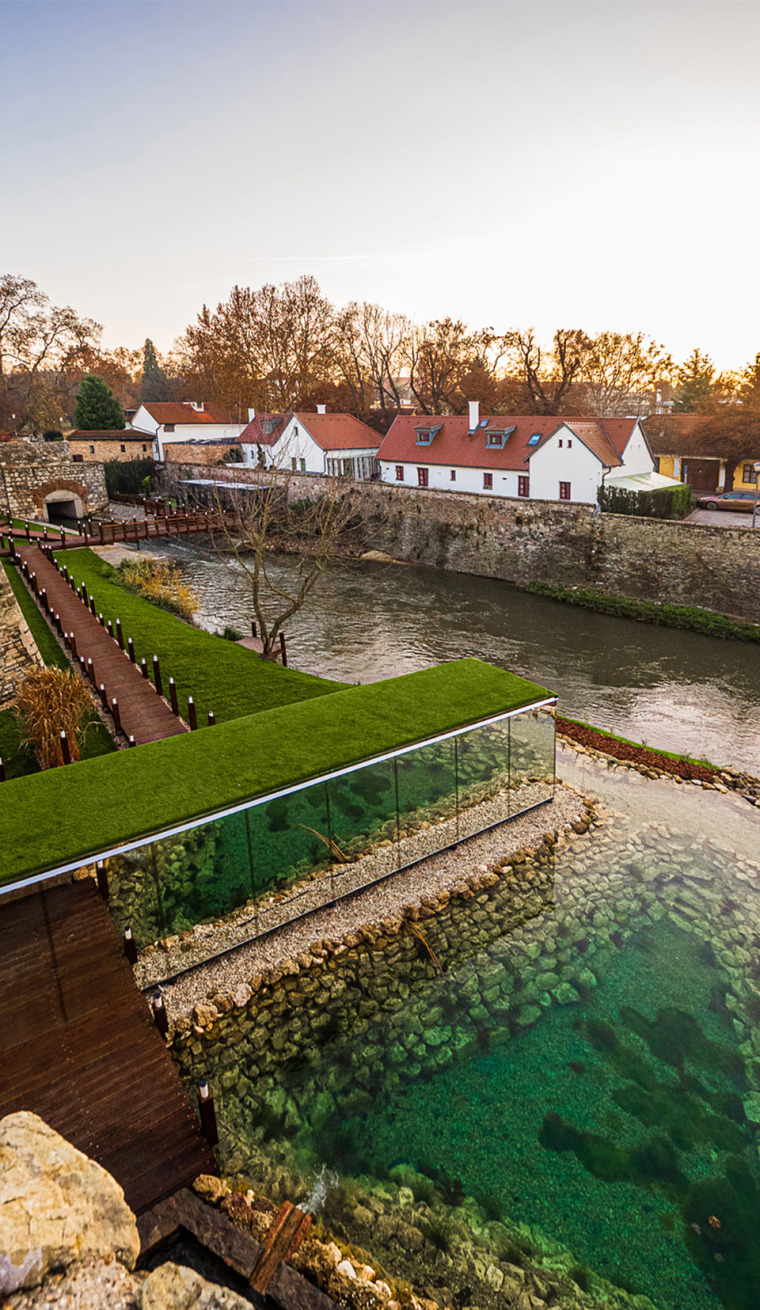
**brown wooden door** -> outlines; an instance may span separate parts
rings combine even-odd
[[[713,459],[703,459],[689,458],[683,462],[682,480],[690,484],[695,492],[716,493],[720,467],[720,461]]]

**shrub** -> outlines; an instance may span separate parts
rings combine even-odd
[[[71,758],[78,760],[80,755],[77,733],[87,732],[83,722],[91,707],[89,697],[83,683],[72,674],[59,668],[49,667],[35,670],[24,678],[19,686],[16,699],[16,707],[27,734],[21,745],[31,745],[43,770],[64,764],[60,733],[65,730],[69,744]]]
[[[223,639],[234,642],[240,641],[243,637],[244,634],[232,626],[228,625],[224,628],[222,635]]]
[[[609,486],[600,486],[597,496],[598,503],[602,511],[619,514],[666,519],[682,519],[692,512],[694,505],[694,495],[691,487],[685,484],[648,491],[635,491]]]
[[[189,619],[197,610],[198,602],[191,586],[184,581],[178,568],[167,561],[136,558],[122,561],[116,571],[117,578],[128,590],[136,592],[160,607]]]
[[[151,459],[137,459],[126,461],[108,461],[104,463],[107,492],[110,498],[114,493],[131,494],[147,494],[145,486],[146,479],[150,480],[155,473],[155,461]],[[150,488],[150,481],[148,481],[148,492]]]

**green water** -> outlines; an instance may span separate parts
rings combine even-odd
[[[429,1079],[378,1093],[362,1114],[346,1115],[341,1103],[325,1125],[311,1132],[313,1149],[346,1173],[383,1177],[403,1162],[478,1199],[493,1216],[507,1215],[541,1229],[568,1246],[580,1260],[631,1291],[646,1293],[673,1310],[716,1305],[756,1306],[760,1259],[754,1248],[759,1214],[755,1139],[745,1120],[741,1098],[746,1092],[744,1066],[717,970],[690,936],[665,919],[614,955],[599,985],[577,1006],[553,1006],[533,1028],[495,1049],[485,1049]],[[720,1217],[721,1229],[710,1226],[709,1215]]]

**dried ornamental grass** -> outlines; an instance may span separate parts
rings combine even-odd
[[[64,763],[61,745],[61,731],[66,732],[72,760],[78,760],[80,756],[77,734],[87,730],[83,721],[91,707],[89,697],[84,685],[79,679],[67,671],[53,667],[36,669],[24,678],[19,686],[15,704],[27,734],[21,745],[31,745],[42,769],[54,768]]]
[[[118,572],[120,579],[127,588],[135,591],[153,603],[176,613],[185,618],[191,618],[198,608],[198,602],[194,592],[190,585],[183,581],[178,568],[167,561],[159,560],[134,559],[124,561],[119,565]]]

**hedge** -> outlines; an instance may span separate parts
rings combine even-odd
[[[694,507],[694,495],[691,487],[685,484],[681,484],[671,487],[666,487],[648,491],[644,490],[635,491],[604,485],[599,488],[597,495],[598,503],[602,511],[626,515],[664,519],[683,519],[691,513]]]

